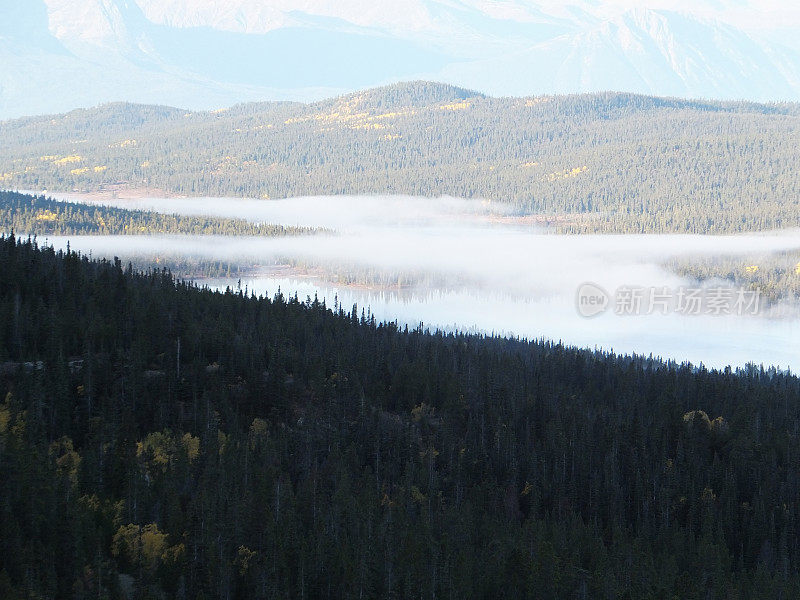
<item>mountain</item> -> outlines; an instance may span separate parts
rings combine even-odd
[[[794,375],[752,365],[734,372],[568,348],[559,343],[404,329],[393,323],[378,323],[370,313],[277,295],[271,299],[231,289],[219,293],[177,280],[159,267],[140,274],[117,259],[100,261],[0,235],[0,597],[4,599],[214,598],[279,600],[340,598],[577,599],[663,598],[769,600],[800,597],[800,477],[800,380]]]
[[[394,2],[283,0],[267,3],[249,0],[45,0],[0,0],[0,118],[56,112],[118,100],[207,109],[253,100],[313,100],[356,89],[414,78],[439,80],[496,95],[519,95],[616,90],[646,94],[766,100],[800,99],[800,44],[792,32],[800,22],[800,13],[787,4],[724,0],[693,3],[651,1],[626,5],[623,0],[582,1],[566,6],[546,0],[511,0],[501,3],[484,0],[407,0],[400,11]]]
[[[576,32],[539,43],[510,55],[446,68],[445,79],[469,81],[475,88],[498,89],[502,93],[514,95],[529,93],[532,82],[547,82],[546,92],[565,93],[611,89],[640,93],[688,97],[729,98],[764,100],[799,98],[800,55],[787,48],[762,44],[738,29],[720,23],[704,22],[675,12],[634,9]]]
[[[267,102],[236,105],[229,109],[197,112],[164,107],[117,103],[50,116],[25,118],[0,122],[0,186],[19,190],[102,191],[159,190],[163,193],[196,196],[242,196],[275,198],[323,194],[407,194],[433,197],[443,195],[499,201],[520,215],[536,214],[538,220],[569,231],[636,232],[738,232],[800,226],[800,155],[796,141],[800,132],[800,105],[686,100],[619,93],[495,98],[455,86],[418,81],[365,90],[313,103]]]

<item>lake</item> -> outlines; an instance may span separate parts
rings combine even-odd
[[[431,199],[396,197],[319,197],[269,201],[216,198],[158,198],[101,200],[96,202],[128,208],[245,218],[255,221],[328,228],[333,233],[295,238],[237,238],[186,236],[70,236],[71,248],[97,256],[184,255],[256,266],[250,277],[204,280],[204,284],[219,288],[243,286],[257,294],[315,296],[331,305],[368,307],[377,319],[438,328],[560,340],[569,345],[656,356],[715,367],[742,366],[749,362],[798,370],[800,366],[800,320],[796,306],[755,306],[725,314],[678,312],[679,295],[698,286],[666,270],[663,265],[670,258],[765,253],[800,249],[800,231],[729,236],[662,235],[553,235],[520,221],[495,204],[450,198]],[[578,312],[578,289],[587,282],[607,292],[609,304],[603,313],[588,319]],[[638,310],[621,310],[627,289],[646,292]],[[671,296],[671,304],[648,306],[648,297],[657,295]],[[68,239],[51,237],[48,242],[63,248]],[[58,198],[86,201],[84,196],[57,194]]]

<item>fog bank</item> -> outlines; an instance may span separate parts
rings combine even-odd
[[[335,229],[335,234],[294,238],[248,238],[181,236],[74,236],[69,239],[72,248],[94,255],[128,257],[160,255],[190,256],[266,268],[279,262],[316,268],[311,275],[256,275],[241,281],[250,290],[272,296],[280,287],[285,294],[318,295],[332,305],[336,295],[343,306],[369,306],[376,317],[414,325],[422,321],[428,326],[562,340],[567,344],[659,356],[719,367],[755,362],[797,369],[800,365],[800,320],[775,312],[760,316],[686,316],[678,314],[621,317],[611,312],[589,320],[576,312],[575,295],[579,285],[592,281],[610,292],[624,286],[675,288],[691,284],[660,267],[670,258],[766,253],[800,249],[800,231],[730,236],[663,235],[552,235],[517,220],[492,204],[450,198],[428,199],[402,197],[317,197],[276,201],[229,199],[150,199],[113,201],[116,206],[172,212],[246,218],[255,221]],[[345,275],[392,277],[396,273],[413,274],[410,285],[395,287],[362,282],[354,287],[335,282]],[[66,246],[67,238],[49,238],[56,247]],[[215,280],[214,286],[237,285],[237,281]]]

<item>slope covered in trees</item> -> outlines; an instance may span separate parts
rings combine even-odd
[[[0,223],[4,232],[14,231],[20,234],[83,235],[103,234],[109,235],[174,234],[275,236],[308,234],[313,233],[313,229],[302,227],[252,223],[243,219],[156,213],[151,211],[131,210],[99,205],[58,201],[45,197],[0,190]]]
[[[357,311],[331,310],[316,302],[212,292],[176,281],[166,272],[137,273],[118,262],[93,261],[5,237],[0,244],[0,598],[359,598],[363,597],[552,598],[792,598],[800,595],[800,382],[795,376],[755,368],[733,373],[569,349],[557,344],[402,330]]]
[[[696,101],[608,93],[557,97],[491,98],[450,86],[416,82],[381,88],[313,104],[287,103],[246,104],[215,112],[185,112],[170,108],[117,104],[52,116],[0,122],[0,186],[19,189],[82,190],[154,187],[173,193],[213,196],[288,197],[313,194],[398,193],[432,196],[449,195],[511,203],[522,212],[578,216],[556,225],[566,231],[730,232],[800,226],[800,174],[797,169],[800,110],[799,105]]]
[[[665,262],[664,267],[680,276],[694,281],[701,285],[705,283],[722,280],[739,287],[759,291],[762,300],[771,303],[786,301],[796,304],[800,296],[800,252],[794,250],[769,253],[759,253],[743,256],[729,256],[731,255],[674,258]]]

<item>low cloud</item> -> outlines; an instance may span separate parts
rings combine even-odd
[[[732,236],[668,235],[551,235],[517,223],[506,210],[491,203],[450,198],[428,199],[401,197],[314,197],[275,201],[206,198],[117,200],[115,206],[184,213],[246,218],[254,221],[331,228],[337,233],[310,237],[250,238],[179,236],[70,236],[71,248],[98,256],[186,255],[229,262],[263,266],[284,262],[320,268],[322,272],[412,273],[421,284],[401,291],[339,285],[315,271],[316,277],[279,276],[272,272],[243,280],[250,290],[271,295],[280,287],[283,293],[313,296],[315,292],[332,304],[336,296],[343,306],[369,306],[378,318],[436,326],[562,340],[569,344],[656,355],[715,366],[742,365],[749,361],[799,367],[800,329],[795,321],[750,317],[691,317],[655,315],[625,318],[610,314],[588,321],[577,314],[574,302],[577,288],[588,280],[611,292],[620,286],[675,287],[688,283],[661,266],[671,258],[767,253],[800,249],[800,231]],[[49,238],[58,247],[66,246],[67,238]],[[213,282],[221,287],[232,282]]]

